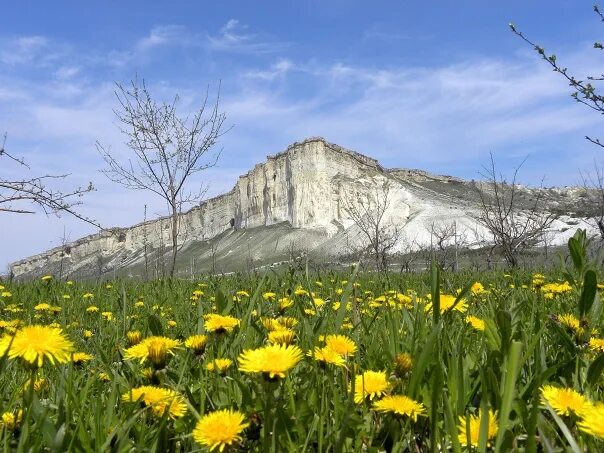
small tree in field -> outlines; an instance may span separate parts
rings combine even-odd
[[[394,249],[400,238],[399,227],[386,223],[386,213],[392,202],[391,185],[387,181],[382,184],[377,184],[360,193],[342,198],[344,210],[360,231],[364,244],[373,257],[376,269],[381,272],[386,270],[389,256]]]
[[[92,183],[85,187],[79,187],[66,191],[55,189],[49,186],[50,182],[67,178],[68,174],[53,175],[47,174],[39,176],[10,177],[0,173],[0,212],[19,214],[35,214],[32,205],[36,206],[48,215],[53,214],[59,216],[66,213],[95,226],[101,228],[97,222],[79,213],[77,207],[82,204],[81,197],[85,194],[94,190]],[[0,169],[9,169],[11,164],[15,165],[19,168],[27,171],[31,169],[24,160],[9,153],[6,148],[7,135],[5,133],[0,144]]]
[[[519,263],[519,256],[522,252],[535,246],[543,241],[543,236],[557,217],[555,213],[545,211],[542,206],[543,196],[541,191],[536,191],[529,205],[521,206],[519,194],[520,188],[517,182],[517,176],[522,164],[514,170],[512,181],[508,183],[503,176],[497,172],[492,154],[489,167],[485,167],[483,175],[485,182],[481,185],[476,186],[480,204],[480,209],[476,219],[490,232],[493,242],[493,250],[498,251],[510,267],[516,267]]]
[[[134,154],[134,158],[123,163],[117,160],[110,150],[97,142],[97,148],[108,166],[103,172],[109,179],[130,189],[147,190],[161,197],[169,207],[171,244],[172,252],[170,268],[170,277],[174,276],[179,245],[179,222],[183,206],[200,201],[205,191],[202,187],[195,195],[187,191],[186,183],[191,176],[216,165],[220,152],[210,154],[221,136],[227,132],[224,128],[225,114],[219,111],[219,90],[214,103],[208,106],[208,94],[207,90],[201,107],[191,115],[180,116],[176,109],[180,97],[175,96],[171,103],[157,102],[152,98],[144,82],[140,83],[135,79],[127,86],[117,83],[116,95],[119,105],[114,112],[118,120],[121,131],[126,138],[126,144]]]

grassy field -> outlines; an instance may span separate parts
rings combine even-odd
[[[285,272],[255,276],[210,277],[196,281],[118,281],[98,283],[59,281],[51,276],[29,283],[1,282],[0,399],[1,426],[0,443],[4,451],[314,451],[536,451],[604,451],[603,337],[596,269],[586,261],[585,244],[578,235],[570,245],[573,266],[543,275],[525,271],[440,274],[434,266],[431,272],[403,275],[340,273]]]

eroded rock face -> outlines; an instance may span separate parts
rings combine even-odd
[[[321,138],[312,138],[290,145],[287,150],[267,157],[267,161],[240,177],[230,192],[206,201],[181,216],[182,234],[180,240],[185,246],[211,240],[220,236],[223,257],[236,250],[245,236],[234,232],[253,229],[257,232],[256,242],[264,234],[267,239],[278,232],[274,247],[264,247],[254,253],[266,263],[284,256],[285,248],[293,246],[279,241],[279,237],[289,236],[280,227],[262,232],[262,227],[284,224],[301,231],[291,236],[297,242],[296,247],[311,247],[324,250],[326,256],[336,256],[353,242],[361,240],[353,222],[347,215],[344,204],[347,200],[360,199],[368,192],[387,185],[390,191],[386,222],[399,227],[418,244],[429,242],[426,226],[431,222],[448,222],[455,218],[461,229],[476,234],[484,231],[473,218],[476,208],[471,202],[457,203],[452,197],[439,192],[441,187],[452,184],[463,185],[463,181],[456,178],[432,175],[422,171],[401,169],[385,170],[374,159],[329,143]],[[17,277],[30,277],[59,271],[64,275],[90,276],[135,266],[142,261],[149,250],[161,253],[170,245],[170,224],[166,217],[125,228],[107,230],[12,264],[11,271]],[[200,259],[208,257],[206,252],[200,252]],[[211,258],[216,259],[215,247]]]

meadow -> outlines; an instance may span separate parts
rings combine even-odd
[[[33,282],[0,282],[0,424],[0,444],[4,451],[290,451],[302,452],[381,451],[604,451],[604,403],[602,372],[604,368],[604,338],[597,269],[588,259],[588,242],[579,232],[569,243],[568,260],[556,268],[541,272],[527,270],[441,273],[434,265],[430,273],[390,274],[295,271],[257,275],[208,276],[190,280],[84,282],[62,281],[50,275]]]

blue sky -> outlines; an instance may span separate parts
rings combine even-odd
[[[571,101],[568,86],[541,61],[528,46],[510,32],[507,25],[511,21],[580,76],[604,72],[604,58],[592,46],[604,29],[591,10],[591,3],[571,1],[404,1],[313,1],[136,2],[9,2],[0,15],[0,130],[8,133],[7,149],[25,158],[33,169],[28,174],[71,173],[58,187],[72,187],[92,181],[98,190],[86,197],[80,211],[107,226],[125,226],[142,220],[144,203],[148,205],[149,217],[163,213],[166,208],[150,193],[128,191],[106,180],[98,170],[104,165],[93,145],[97,139],[123,157],[127,155],[113,116],[113,82],[126,82],[136,74],[145,79],[155,97],[168,99],[179,92],[183,113],[196,107],[209,85],[212,94],[221,81],[221,104],[232,129],[220,143],[223,150],[219,166],[192,183],[209,182],[211,195],[231,189],[238,176],[294,141],[315,135],[379,159],[386,167],[410,167],[475,179],[492,151],[504,172],[529,155],[521,176],[523,182],[568,185],[579,183],[579,171],[588,169],[603,152],[582,137],[599,134],[602,118]],[[59,244],[64,233],[71,241],[95,229],[72,219],[2,214],[0,218],[0,266]],[[2,162],[0,173],[5,178],[24,171]]]

